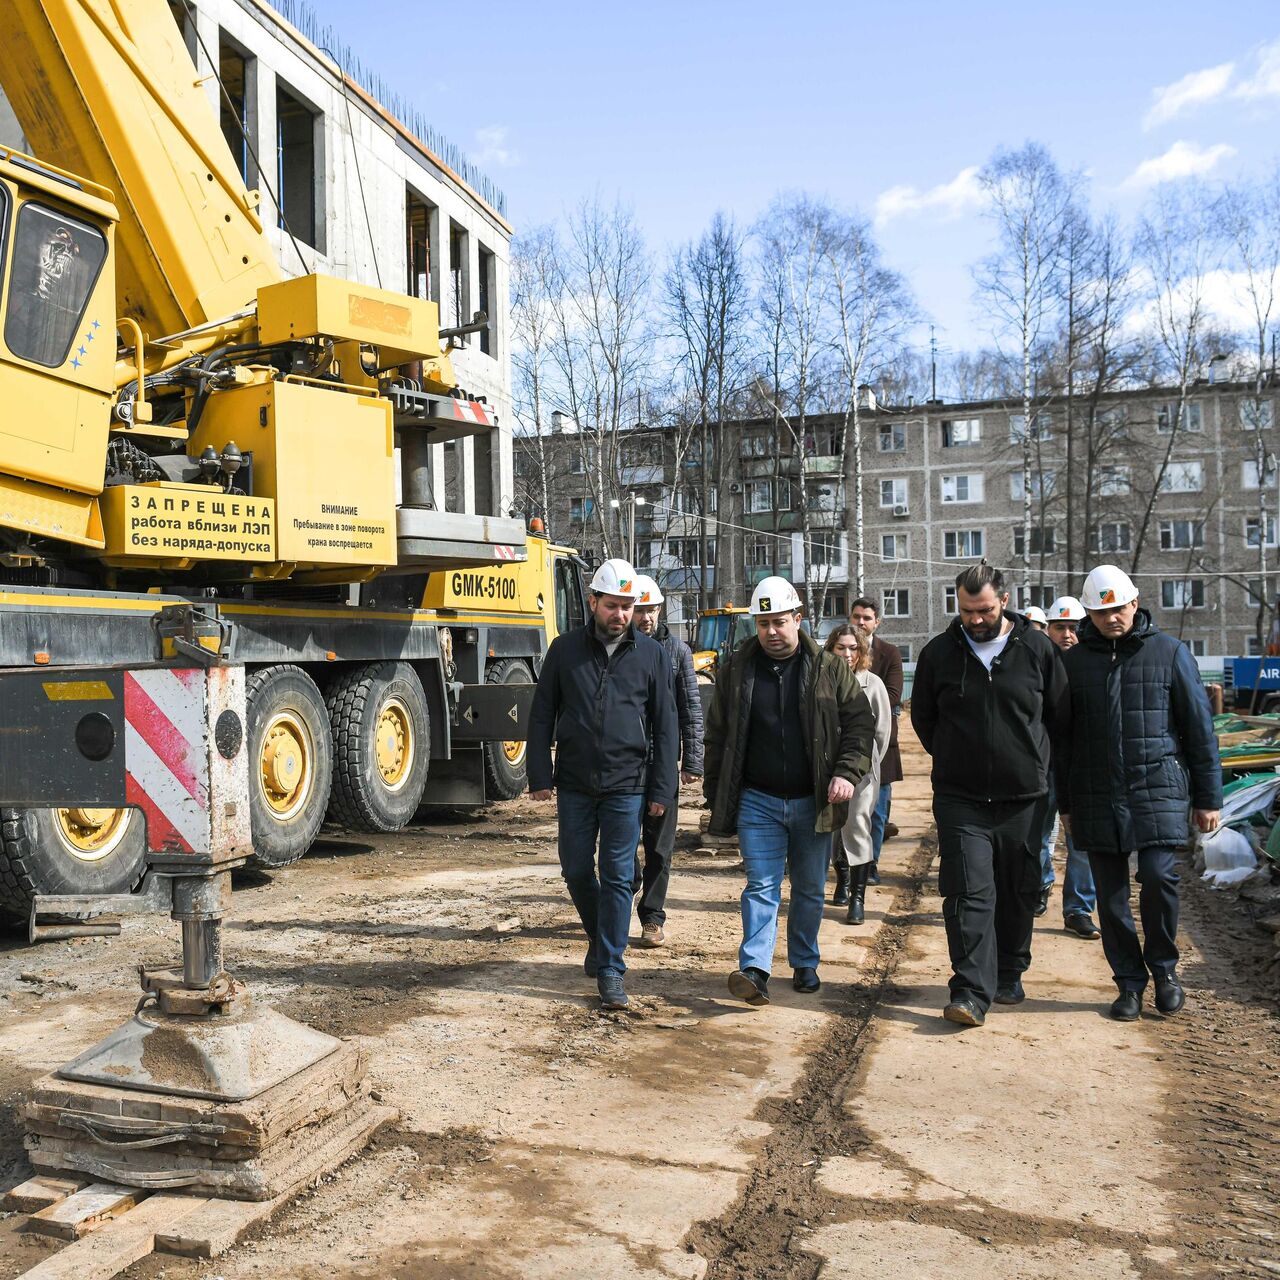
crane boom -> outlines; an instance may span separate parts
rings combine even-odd
[[[225,318],[253,303],[259,288],[283,278],[276,258],[204,93],[178,29],[166,7],[151,0],[8,0],[0,56],[0,81],[35,155],[91,179],[116,195],[120,218],[116,233],[118,307],[137,320],[151,339]]]

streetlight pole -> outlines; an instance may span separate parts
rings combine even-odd
[[[635,536],[636,508],[646,504],[645,498],[632,491],[623,499],[610,499],[610,506],[616,510],[624,506],[628,507],[628,539],[627,543],[628,561],[635,568]]]

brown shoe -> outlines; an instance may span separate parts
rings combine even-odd
[[[665,935],[662,926],[655,923],[647,923],[642,926],[642,933],[639,945],[649,948],[656,948],[664,945]]]
[[[899,836],[899,827],[894,823],[890,821],[886,823],[884,831],[884,838],[889,839]]]

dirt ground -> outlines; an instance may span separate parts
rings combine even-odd
[[[523,801],[382,838],[329,838],[296,867],[239,883],[227,936],[228,963],[267,1002],[330,1033],[359,1039],[371,1051],[373,1088],[402,1118],[365,1152],[319,1182],[229,1255],[205,1264],[154,1256],[124,1273],[136,1280],[193,1277],[461,1278],[480,1277],[970,1277],[1280,1276],[1280,1038],[1271,937],[1251,925],[1235,898],[1184,879],[1184,1014],[1122,1026],[1102,1016],[1113,992],[1099,946],[1063,933],[1058,895],[1038,925],[1026,1004],[992,1011],[984,1028],[961,1031],[940,1020],[948,966],[934,881],[926,759],[912,746],[893,810],[902,835],[885,845],[883,886],[869,890],[867,926],[849,929],[833,907],[822,929],[822,993],[795,994],[780,950],[770,1007],[754,1011],[726,993],[739,935],[737,853],[701,846],[696,793],[687,793],[664,950],[629,952],[631,1011],[601,1015],[581,964],[585,944],[557,873],[552,810]],[[126,921],[121,938],[26,946],[16,934],[0,935],[0,1184],[11,1186],[28,1174],[13,1107],[30,1083],[127,1018],[134,1007],[133,966],[173,959],[177,927],[160,919]],[[18,1233],[14,1214],[0,1222],[0,1280],[18,1276],[53,1248]]]

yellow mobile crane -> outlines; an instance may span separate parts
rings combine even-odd
[[[528,690],[555,622],[580,617],[584,598],[571,553],[527,540],[521,520],[441,512],[430,489],[430,446],[495,429],[489,407],[460,393],[434,302],[317,274],[285,280],[164,0],[8,0],[0,49],[0,82],[36,155],[0,149],[0,666],[143,662],[212,652],[246,667],[255,859],[278,867],[304,854],[328,814],[357,829],[393,830],[409,820],[438,776],[444,800],[474,802],[483,741],[508,740],[500,791],[516,786]],[[126,892],[142,874],[145,846],[136,810],[5,810],[0,825],[0,906],[21,911],[37,893]]]

